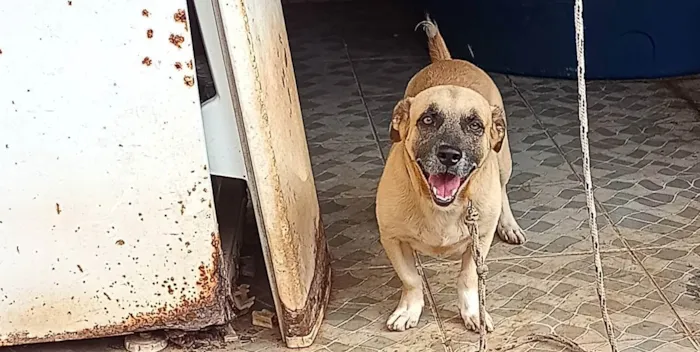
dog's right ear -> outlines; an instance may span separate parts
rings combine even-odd
[[[401,100],[397,103],[393,110],[391,126],[390,127],[390,137],[393,143],[399,142],[405,139],[408,133],[408,127],[410,116],[410,108],[413,98],[408,97]]]
[[[492,126],[490,132],[491,144],[492,148],[496,153],[500,152],[505,137],[506,131],[505,112],[500,107],[496,106],[492,106]]]

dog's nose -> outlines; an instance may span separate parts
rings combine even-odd
[[[449,167],[453,166],[459,162],[462,157],[462,153],[460,150],[450,146],[443,145],[438,148],[437,156],[440,162],[444,165]]]

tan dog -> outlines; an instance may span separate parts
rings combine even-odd
[[[483,255],[487,255],[496,231],[505,242],[517,244],[524,242],[525,238],[511,211],[506,191],[506,184],[511,174],[512,164],[506,130],[506,122],[502,99],[497,87],[486,73],[469,62],[452,59],[443,39],[435,24],[429,19],[421,23],[427,35],[432,63],[416,74],[409,82],[403,98],[394,108],[391,130],[393,143],[378,189],[376,209],[381,241],[392,264],[403,284],[402,295],[398,306],[388,319],[387,328],[402,331],[417,325],[424,305],[422,280],[415,266],[413,250],[432,255],[462,254],[461,271],[457,280],[459,310],[467,328],[477,331],[479,324],[479,306],[476,267],[470,251],[471,239],[465,225],[466,204],[470,199],[479,215],[478,225]],[[493,320],[487,315],[486,323],[488,332],[493,330]]]

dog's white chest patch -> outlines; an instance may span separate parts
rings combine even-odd
[[[416,245],[423,248],[415,248],[427,254],[450,254],[456,252],[463,252],[471,240],[467,227],[462,222],[454,221],[436,223],[432,226],[423,229],[420,234],[420,243]]]

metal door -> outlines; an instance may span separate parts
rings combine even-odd
[[[234,79],[230,81],[237,105],[243,150],[247,163],[248,181],[254,203],[274,296],[282,334],[288,347],[304,347],[312,343],[322,320],[330,290],[330,264],[308,152],[291,58],[280,0],[241,0],[226,2],[215,0],[220,29]]]
[[[64,1],[18,1],[0,6],[0,346],[111,335],[158,328],[196,328],[224,322],[229,313],[225,302],[229,290],[223,276],[221,248],[213,206],[211,183],[186,10],[185,0],[160,1],[150,0],[99,1],[70,0]]]

